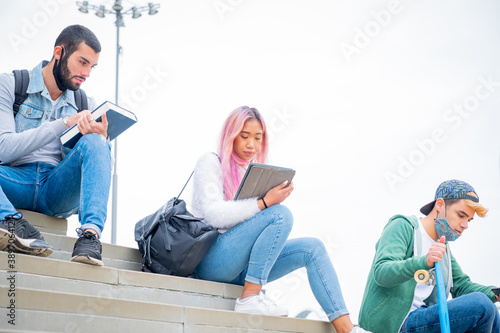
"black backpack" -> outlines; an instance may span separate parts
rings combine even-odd
[[[13,113],[15,118],[18,112],[20,107],[28,97],[27,91],[29,83],[29,74],[28,70],[24,69],[22,70],[13,70],[14,75],[15,79],[15,100],[13,106]],[[74,92],[76,107],[77,105],[78,112],[88,109],[88,102],[86,94],[82,89],[79,89]]]
[[[186,209],[186,203],[179,199],[181,194],[171,199],[154,213],[138,221],[135,226],[135,238],[143,258],[142,263],[142,270],[148,272],[186,277],[190,276],[208,251],[219,235],[217,229],[203,222],[203,218],[195,217]]]

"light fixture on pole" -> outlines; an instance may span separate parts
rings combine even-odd
[[[121,47],[119,41],[119,37],[120,27],[124,27],[123,15],[130,15],[135,19],[142,16],[141,12],[148,12],[149,16],[158,13],[159,4],[148,3],[147,6],[133,7],[124,11],[121,0],[115,0],[111,9],[107,9],[104,5],[98,5],[89,4],[89,1],[77,1],[78,10],[83,13],[88,13],[89,9],[95,11],[95,15],[103,19],[107,13],[116,17],[115,25],[117,30],[116,33],[116,66],[115,89],[115,104],[119,104],[118,96],[119,70],[119,56],[121,52]],[[112,196],[112,214],[111,237],[111,243],[116,245],[117,213],[117,184],[118,180],[117,169],[117,140],[115,137],[114,144],[114,162]]]

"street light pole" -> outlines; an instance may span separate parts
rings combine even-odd
[[[114,164],[112,182],[112,203],[111,238],[111,244],[116,244],[117,230],[117,220],[118,188],[117,158],[118,144],[118,138],[115,138],[114,143]],[[120,33],[120,25],[123,24],[123,19],[121,15],[121,9],[116,12],[116,23],[115,21],[116,29],[116,62],[115,85],[115,104],[119,106],[119,56],[121,52],[120,39],[119,41]]]
[[[105,18],[105,14],[114,14],[116,18],[115,24],[116,28],[116,63],[115,86],[115,104],[119,105],[119,56],[121,52],[120,39],[120,27],[124,27],[123,15],[127,14],[131,14],[134,19],[139,18],[142,12],[148,11],[149,15],[153,15],[158,12],[159,4],[148,3],[148,6],[137,7],[133,7],[123,12],[122,0],[115,0],[111,10],[102,5],[97,6],[91,4],[87,1],[77,1],[76,3],[81,13],[88,13],[89,9],[94,10],[96,15],[101,18]],[[116,245],[117,215],[117,203],[118,185],[117,162],[117,140],[115,137],[114,144],[114,162],[112,184],[112,213],[111,236],[111,243]]]

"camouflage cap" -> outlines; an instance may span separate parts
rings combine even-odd
[[[420,213],[427,215],[431,212],[435,204],[436,200],[440,198],[447,199],[467,199],[471,200],[475,202],[479,202],[479,198],[476,192],[472,186],[467,183],[463,181],[457,180],[448,180],[440,184],[437,188],[434,201],[427,204],[420,209]],[[473,192],[477,197],[468,194],[466,193]]]

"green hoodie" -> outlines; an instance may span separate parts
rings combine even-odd
[[[391,218],[385,227],[379,240],[376,245],[376,251],[365,289],[359,317],[360,326],[374,333],[397,333],[409,313],[413,301],[416,284],[413,274],[420,269],[431,269],[426,263],[426,256],[418,257],[413,256],[414,229],[418,227],[418,219],[414,216],[395,215]],[[472,283],[467,275],[463,273],[455,258],[451,254],[451,261],[453,281],[451,292],[453,298],[474,292],[481,292],[485,294],[495,303],[496,299],[490,287]]]

